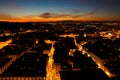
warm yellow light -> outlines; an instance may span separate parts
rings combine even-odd
[[[110,77],[111,77],[111,75],[108,71],[104,72]]]
[[[0,49],[1,49],[6,46],[13,41],[11,40],[13,39],[10,39],[4,42],[0,42]]]
[[[88,57],[90,57],[90,54],[87,54]]]
[[[80,45],[79,50],[81,51],[83,49]]]
[[[49,40],[44,40],[45,43],[49,44],[53,43]]]
[[[98,69],[100,69],[100,66],[98,66]]]
[[[84,50],[82,50],[82,54],[85,55],[86,53],[86,51]]]
[[[38,42],[40,41],[36,40],[36,44],[40,43]]]

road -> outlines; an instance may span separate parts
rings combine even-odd
[[[82,45],[84,45],[82,41],[82,44],[78,44],[77,46],[79,49],[79,51],[81,51],[83,55],[86,54],[89,56],[87,57],[91,57],[94,62],[98,65],[98,69],[99,68],[103,71],[104,71],[105,74],[109,76],[107,77],[111,77],[110,78],[114,76],[116,76],[110,72],[108,68],[104,66],[104,64],[103,60],[102,60],[93,53],[91,52],[87,52],[87,49],[83,48]],[[84,41],[85,45],[87,42]]]
[[[4,42],[0,42],[0,49],[1,49],[6,46],[13,41],[11,40],[13,39],[10,39]]]
[[[56,69],[56,64],[55,66],[53,57],[55,49],[54,48],[55,41],[46,40],[44,41],[48,44],[52,44],[51,45],[50,53],[48,54],[49,58],[47,63],[46,70],[47,71],[46,80],[61,80],[60,77],[59,71]]]
[[[87,52],[87,49],[82,47],[84,45],[87,43],[88,43],[88,41],[84,41],[78,44],[76,40],[76,36],[79,36],[75,34],[70,34],[68,35],[61,35],[61,37],[70,37],[74,39],[74,42],[76,46],[77,46],[79,51],[81,51],[83,55],[87,54],[87,56],[92,58],[92,60],[99,66],[97,67],[104,71],[105,74],[109,76],[107,77],[111,77],[116,76],[110,72],[108,68],[104,66],[104,64],[103,60],[102,60],[94,54],[91,52]],[[69,55],[71,56],[75,55],[73,54],[75,50],[73,49],[74,50],[70,50]]]
[[[16,59],[22,56],[23,55],[25,55],[23,54],[28,52],[33,48],[30,48],[28,49],[27,50],[22,52],[22,53],[18,55],[10,56],[8,57],[13,58],[11,60],[0,69],[0,74],[2,74],[15,60],[16,62]]]

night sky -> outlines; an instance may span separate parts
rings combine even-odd
[[[53,21],[70,20],[89,21],[119,21],[120,19],[120,0],[0,0],[0,21],[20,22],[26,22],[30,21],[37,22]]]

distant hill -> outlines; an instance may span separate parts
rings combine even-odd
[[[90,23],[96,22],[99,23],[120,23],[120,21],[84,21],[72,20],[64,20],[62,21],[50,22],[10,22],[4,21],[0,21],[0,25],[2,23],[55,23],[59,22],[64,23],[77,23],[75,22],[79,23],[77,22]]]

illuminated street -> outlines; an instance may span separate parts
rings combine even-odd
[[[106,67],[104,65],[101,59],[100,59],[95,55],[92,53],[88,53],[94,61],[98,66],[98,68],[102,69],[109,77],[113,77],[116,76],[108,71],[110,70]]]
[[[23,52],[19,55],[10,56],[10,58],[12,58],[9,62],[0,69],[0,74],[2,74],[13,62],[26,53],[32,49],[30,47],[29,49],[24,52]]]
[[[15,22],[16,23],[10,22],[0,22],[0,75],[0,80],[119,80],[120,78],[120,44],[120,31],[120,23],[114,22],[84,22],[68,20],[69,21],[47,22],[27,22],[23,23]],[[66,16],[67,15],[60,15],[62,14],[57,15],[57,13],[44,13],[43,11],[43,14],[39,16],[42,17],[52,19],[51,17]],[[38,18],[37,16],[34,18]],[[66,17],[69,17],[69,13],[68,16]]]
[[[0,42],[0,49],[1,49],[6,46],[13,41],[11,40],[13,39],[10,39],[4,42]]]
[[[110,69],[107,69],[104,65],[104,64],[101,59],[92,53],[88,52],[86,52],[88,51],[81,46],[84,45],[88,42],[84,41],[80,43],[78,44],[77,45],[76,38],[75,37],[79,35],[69,34],[71,35],[61,35],[61,37],[70,37],[74,39],[74,41],[75,45],[80,49],[77,49],[81,51],[83,55],[87,54],[89,58],[90,56],[94,62],[98,65],[98,68],[100,68],[110,77],[116,76],[115,75],[110,73],[109,70]],[[73,56],[73,52],[75,52],[75,50],[70,50],[69,55],[72,56]]]
[[[47,63],[46,72],[47,70],[46,80],[62,80],[60,78],[59,71],[57,71],[54,64],[54,60],[53,57],[55,49],[54,48],[54,43],[56,42],[48,40],[44,42],[48,43],[46,44],[52,44],[51,47],[50,53],[48,54],[49,58]]]
[[[106,68],[108,67],[103,66],[105,65],[104,64],[101,59],[92,53],[91,52],[87,52],[82,46],[83,45],[87,43],[88,42],[83,42],[80,44],[78,44],[78,47],[80,51],[81,51],[83,55],[87,54],[89,58],[90,56],[94,62],[98,65],[98,68],[102,69],[106,74],[107,75],[110,77],[116,76],[108,71],[110,70]]]

